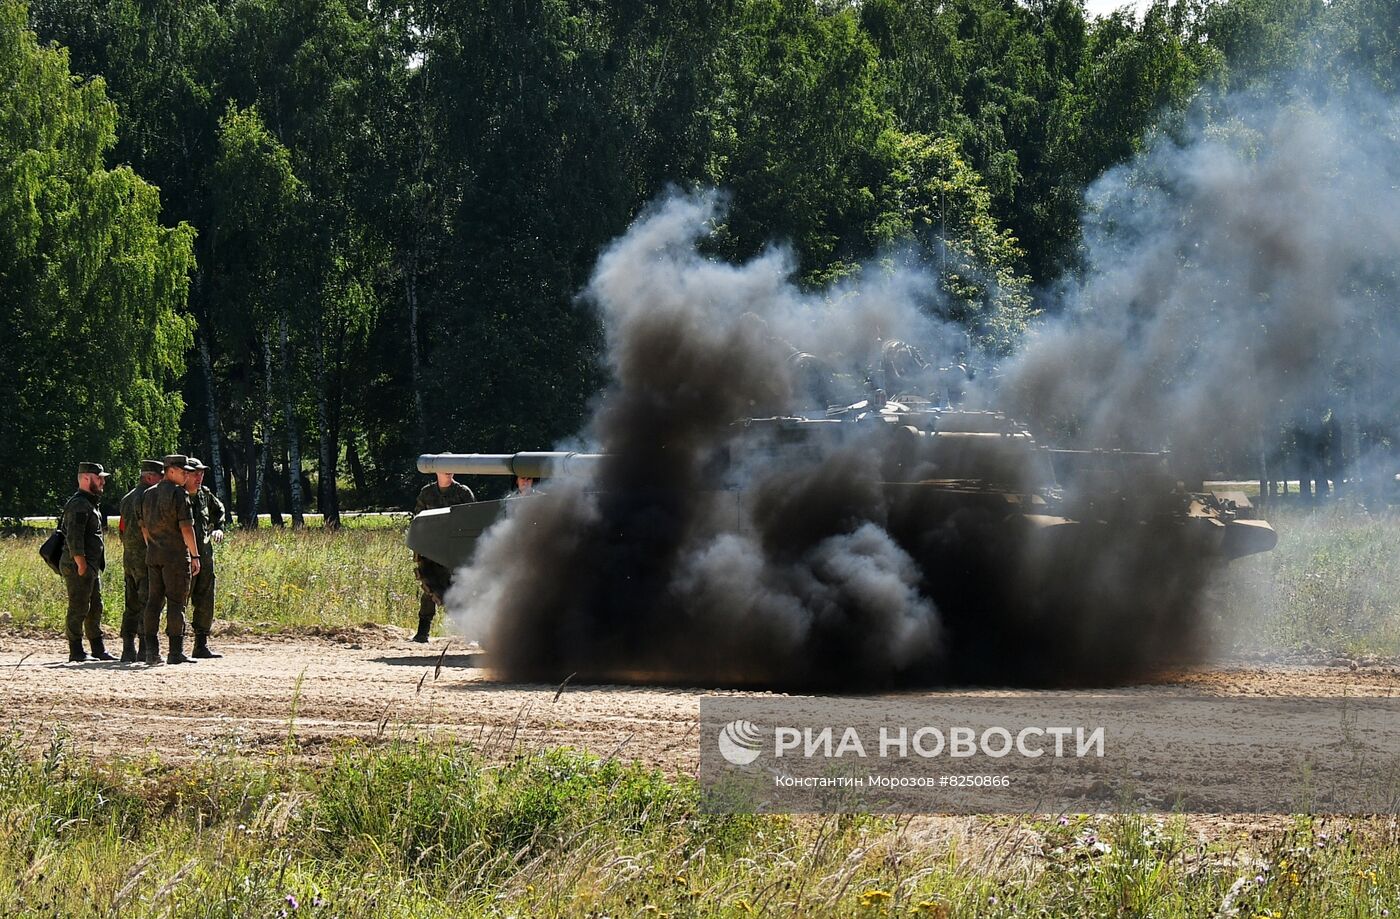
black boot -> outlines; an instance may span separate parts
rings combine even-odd
[[[114,661],[117,659],[105,650],[103,638],[100,635],[90,640],[92,651],[91,658],[96,660],[107,661]]]
[[[70,638],[68,642],[69,646],[69,662],[83,662],[89,659],[84,650],[82,643],[81,638],[75,639]]]
[[[203,633],[196,633],[192,657],[198,659],[211,659],[222,658],[223,655],[210,649],[208,645],[208,635]]]
[[[430,613],[426,615],[420,614],[418,628],[416,633],[411,640],[417,643],[428,643],[433,615]]]
[[[170,643],[169,654],[166,662],[173,665],[192,661],[183,653],[184,639],[182,635],[180,636],[170,636]]]
[[[123,647],[120,662],[130,663],[135,662],[139,659],[137,655],[136,640],[135,636],[128,634],[123,634],[122,639]]]
[[[154,634],[143,634],[141,637],[141,658],[147,665],[156,665],[162,663],[159,649],[158,636]]]

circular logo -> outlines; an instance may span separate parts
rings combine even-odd
[[[727,724],[718,735],[718,746],[721,754],[728,763],[739,766],[751,764],[761,755],[761,731],[753,723],[743,720],[735,720]]]

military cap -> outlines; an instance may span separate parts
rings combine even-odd
[[[182,454],[171,454],[163,457],[162,461],[163,469],[174,468],[187,469],[188,465],[188,458]]]
[[[210,468],[203,464],[201,460],[193,456],[189,456],[187,459],[187,464],[185,467],[187,471],[201,471],[206,470]]]
[[[162,461],[146,459],[141,461],[141,473],[145,474],[147,473],[162,474],[164,467]]]
[[[98,475],[105,478],[110,476],[111,474],[105,471],[104,467],[100,463],[84,462],[78,463],[78,473],[81,474],[89,473]]]

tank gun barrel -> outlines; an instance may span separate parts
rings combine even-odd
[[[523,452],[512,454],[452,453],[419,455],[417,469],[424,473],[445,473],[471,475],[525,476],[532,478],[547,478],[580,473],[593,466],[604,455],[567,452]]]

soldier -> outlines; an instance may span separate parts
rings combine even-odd
[[[82,643],[84,630],[91,645],[93,659],[111,661],[116,659],[105,650],[101,631],[102,605],[100,574],[105,567],[105,551],[104,542],[105,518],[100,509],[100,498],[109,475],[99,463],[81,462],[78,467],[77,482],[78,490],[67,502],[62,513],[60,527],[66,536],[59,567],[67,590],[68,604],[66,626],[70,663],[89,660]]]
[[[419,643],[428,643],[431,625],[438,605],[443,601],[442,594],[450,583],[451,573],[444,567],[422,556],[415,555],[415,565],[422,588],[419,614],[418,629],[412,640]],[[436,482],[426,485],[419,491],[413,512],[415,516],[423,511],[474,502],[475,498],[470,488],[456,481],[451,473],[437,472]]]
[[[121,622],[122,652],[120,660],[124,662],[145,660],[137,654],[136,638],[143,633],[144,610],[147,599],[147,571],[146,548],[140,525],[141,498],[145,491],[159,481],[164,473],[162,463],[157,460],[141,460],[141,480],[120,501],[119,533],[123,549],[122,557],[124,576],[124,607]]]
[[[188,473],[185,487],[190,500],[193,524],[201,561],[200,571],[192,578],[191,601],[195,639],[192,657],[198,659],[220,658],[224,655],[211,650],[208,643],[214,617],[215,579],[214,544],[222,541],[226,510],[219,498],[202,484],[207,467],[197,458],[190,456],[188,466],[193,470]]]
[[[144,661],[149,664],[160,663],[158,635],[162,607],[166,607],[167,629],[170,645],[168,664],[189,662],[183,652],[185,625],[184,609],[189,596],[191,579],[200,572],[200,552],[195,538],[189,499],[184,487],[189,466],[187,456],[175,454],[162,458],[164,477],[142,495],[140,522],[147,549],[148,597],[143,621]]]

